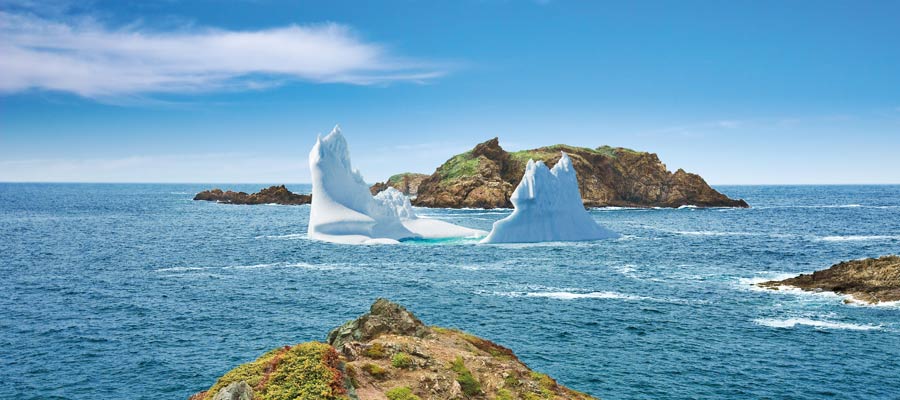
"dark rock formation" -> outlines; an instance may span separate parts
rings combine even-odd
[[[241,365],[224,375],[208,390],[191,396],[190,400],[251,399],[286,400],[303,399],[410,400],[433,399],[513,399],[586,400],[594,398],[561,385],[549,376],[533,371],[520,361],[511,350],[487,340],[457,330],[426,326],[404,307],[380,298],[371,307],[370,312],[332,331],[328,337],[330,344],[309,342],[272,350],[255,361]]]
[[[379,182],[370,187],[370,192],[374,195],[384,190],[389,187],[393,187],[406,195],[415,198],[418,193],[418,188],[422,181],[423,181],[429,177],[430,175],[414,173],[403,173],[401,174],[393,175],[385,182]]]
[[[311,196],[306,194],[296,194],[288,190],[284,185],[280,185],[263,189],[256,193],[250,194],[243,192],[223,191],[217,188],[212,190],[208,190],[198,193],[193,200],[214,201],[229,204],[242,204],[246,205],[265,204],[299,205],[311,203]]]
[[[759,286],[776,290],[781,286],[790,286],[809,291],[828,291],[852,296],[856,300],[872,304],[881,302],[896,301],[900,300],[900,256],[891,255],[878,258],[871,258],[841,262],[832,266],[828,269],[817,271],[811,274],[802,274],[796,277],[778,281],[759,282]]]
[[[560,159],[560,151],[565,151],[572,160],[578,176],[579,185],[585,206],[590,207],[615,206],[644,207],[677,207],[687,205],[702,207],[750,207],[742,200],[733,200],[711,188],[699,175],[689,173],[680,169],[672,174],[655,154],[605,146],[594,149],[560,145],[508,153],[500,147],[498,138],[478,144],[472,151],[454,156],[442,165],[418,186],[417,196],[413,201],[414,205],[426,207],[445,207],[452,208],[473,207],[484,208],[511,207],[509,197],[521,179],[526,164],[529,159],[541,160],[551,167]]]
[[[367,341],[380,335],[386,333],[409,336],[422,337],[429,333],[428,328],[417,318],[403,307],[385,299],[378,299],[370,306],[370,312],[361,316],[353,321],[349,321],[328,333],[327,342],[334,347],[340,349],[345,342],[354,341]]]

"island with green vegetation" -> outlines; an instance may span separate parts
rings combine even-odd
[[[512,206],[509,198],[521,179],[525,166],[529,159],[539,160],[552,167],[560,158],[562,151],[569,155],[577,172],[578,182],[585,207],[619,206],[624,207],[750,207],[745,201],[732,199],[711,188],[701,176],[679,169],[673,173],[661,162],[656,154],[617,147],[602,146],[597,148],[578,147],[560,144],[529,150],[507,152],[499,144],[498,137],[474,146],[472,150],[451,157],[432,174],[418,183],[413,201],[415,206],[445,208],[508,208]],[[406,192],[402,174],[384,183],[376,184],[373,193],[390,186]]]

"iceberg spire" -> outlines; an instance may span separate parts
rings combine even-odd
[[[352,167],[348,145],[341,132],[340,127],[336,125],[329,135],[318,137],[309,155],[309,163],[312,185],[312,198],[308,229],[309,238],[327,241],[352,244],[397,243],[401,239],[456,237],[482,235],[486,232],[466,228],[436,220],[417,219],[407,198],[401,193],[390,192],[378,197],[373,197],[360,172]]]
[[[509,197],[515,208],[511,215],[494,223],[491,233],[480,242],[484,243],[501,243],[594,240],[617,237],[618,235],[597,224],[585,209],[579,191],[576,173],[571,160],[565,152],[561,152],[561,158],[551,170],[541,161],[528,160],[521,182]]]

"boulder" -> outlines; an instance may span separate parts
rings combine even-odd
[[[214,396],[212,400],[251,400],[253,397],[253,392],[251,387],[244,381],[237,382],[234,382],[223,388]]]
[[[332,330],[327,337],[327,343],[340,350],[343,344],[351,341],[358,342],[370,340],[382,334],[388,333],[407,336],[424,337],[429,333],[429,328],[410,312],[400,305],[379,297],[371,306],[369,312]]]

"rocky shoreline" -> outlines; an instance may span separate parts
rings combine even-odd
[[[743,199],[731,199],[713,189],[698,175],[679,170],[671,173],[655,154],[616,147],[602,146],[595,149],[562,145],[557,145],[508,153],[499,144],[498,137],[476,145],[471,151],[454,156],[442,165],[431,175],[423,179],[415,187],[416,195],[412,205],[424,207],[445,208],[511,208],[509,198],[522,176],[521,172],[529,159],[540,160],[552,168],[560,158],[560,151],[568,154],[577,173],[583,204],[587,207],[604,207],[611,206],[644,208],[657,207],[675,208],[683,206],[708,207],[750,207]],[[388,185],[404,192],[408,185],[400,179],[393,179],[373,186],[373,193]]]
[[[587,400],[595,397],[566,388],[547,375],[533,371],[520,361],[511,350],[487,340],[456,330],[426,325],[402,306],[384,299],[377,299],[366,314],[333,330],[328,334],[327,343],[311,342],[274,349],[254,361],[237,367],[220,378],[207,390],[191,396],[189,400],[317,399],[390,400],[454,399],[488,399],[507,400],[518,399]]]
[[[888,255],[877,258],[870,258],[840,262],[827,269],[783,280],[758,283],[760,287],[776,290],[784,286],[797,288],[807,291],[828,291],[849,296],[858,301],[870,304],[886,302],[900,301],[900,256],[894,255]]]
[[[280,185],[263,189],[256,193],[250,194],[245,192],[223,191],[217,188],[210,190],[203,191],[195,195],[193,200],[202,201],[213,201],[228,204],[250,205],[265,204],[298,205],[309,204],[311,201],[311,196],[307,194],[296,194],[287,189],[284,185]]]

